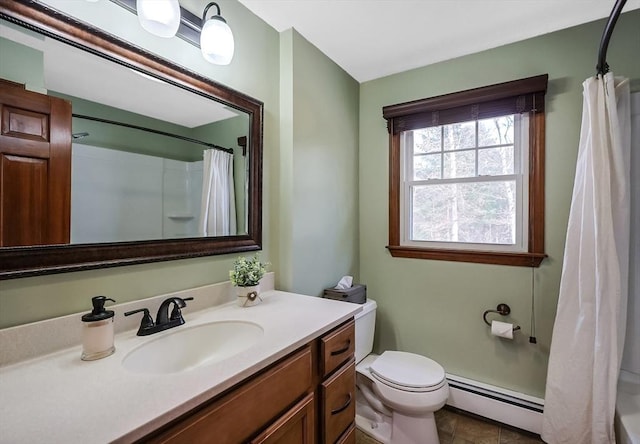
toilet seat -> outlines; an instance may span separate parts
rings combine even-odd
[[[370,366],[370,374],[381,383],[398,390],[413,392],[428,392],[437,390],[444,386],[446,382],[444,369],[436,362],[423,356],[411,353],[395,351],[384,351]]]

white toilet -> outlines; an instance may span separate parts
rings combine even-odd
[[[385,444],[439,444],[434,416],[434,412],[443,407],[448,397],[449,390],[444,370],[437,362],[417,354],[394,351],[386,351],[380,355],[371,354],[375,327],[376,302],[370,299],[363,306],[363,310],[355,316],[355,345],[357,397],[356,410],[356,426],[364,433]]]

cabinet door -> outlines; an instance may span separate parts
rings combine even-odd
[[[355,416],[355,361],[352,360],[351,363],[344,366],[322,384],[322,418],[323,442],[326,444],[334,444],[349,426],[353,424]]]
[[[311,444],[315,443],[314,428],[314,397],[312,392],[297,404],[255,439],[251,441],[251,444]]]
[[[16,246],[69,243],[70,237],[71,143],[71,103],[61,99],[28,91],[22,87],[0,79],[0,246]]]

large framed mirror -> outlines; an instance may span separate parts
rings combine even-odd
[[[262,207],[263,103],[157,56],[66,15],[42,3],[0,0],[0,46],[6,59],[18,60],[0,67],[2,126],[0,153],[2,165],[0,279],[4,279],[255,250],[262,248]],[[41,117],[35,104],[43,95],[46,101],[69,107],[67,118]],[[67,175],[58,176],[58,160],[38,153],[44,142],[47,153],[68,151]],[[26,170],[31,179],[38,174],[64,191],[49,189],[36,180],[41,193],[18,176]],[[44,228],[22,236],[35,217]],[[45,200],[46,211],[32,208],[39,198]],[[28,201],[26,211],[16,206]]]

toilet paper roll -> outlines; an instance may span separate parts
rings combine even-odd
[[[491,328],[491,333],[492,335],[508,339],[513,339],[513,324],[497,321],[492,321]]]

